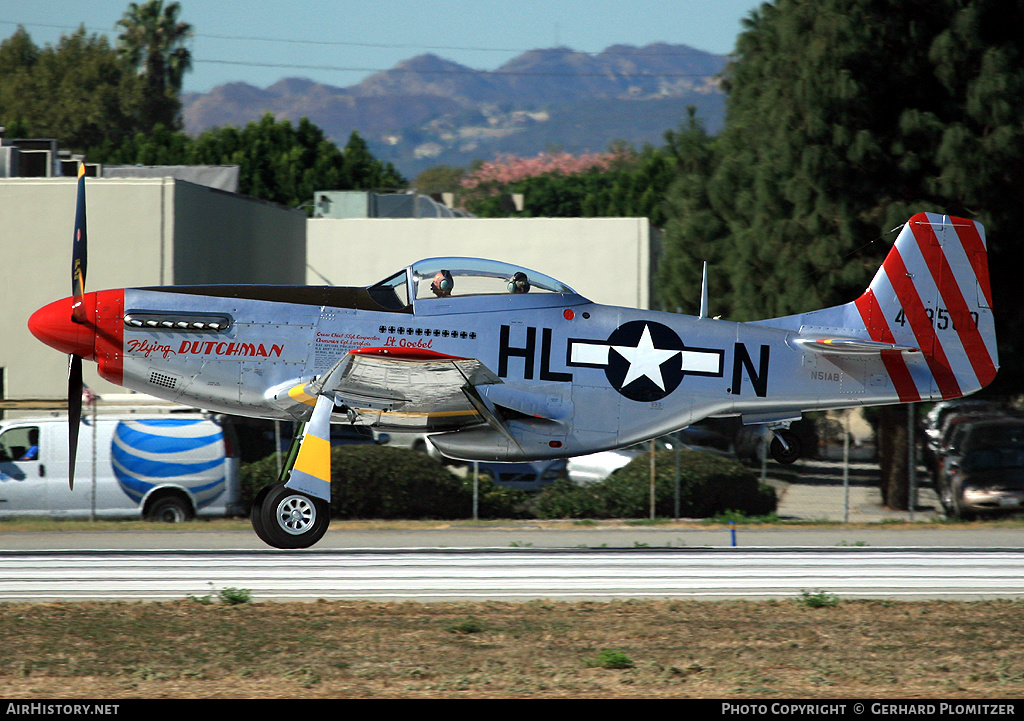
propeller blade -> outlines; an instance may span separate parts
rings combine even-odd
[[[319,395],[310,420],[306,425],[304,435],[286,487],[331,502],[330,420],[334,405],[333,397]]]
[[[75,224],[73,239],[71,279],[73,301],[72,310],[72,320],[77,323],[86,323],[87,319],[84,300],[87,264],[87,236],[85,178],[85,164],[79,162]],[[83,382],[82,357],[72,354],[69,358],[68,388],[69,442],[69,488],[73,490],[78,443],[81,421]]]
[[[74,300],[72,308],[72,320],[79,323],[86,323],[86,315],[84,305],[84,299],[87,264],[87,234],[85,188],[85,163],[79,163],[75,226],[74,230],[71,274],[72,278],[72,296]]]
[[[72,240],[71,261],[71,292],[73,300],[71,308],[71,320],[77,323],[87,323],[85,308],[85,272],[89,262],[89,246],[85,218],[85,163],[78,163],[78,199],[75,206],[75,235]],[[85,385],[82,379],[82,357],[74,354],[68,356],[68,484],[71,490],[75,491],[75,462],[78,457],[78,434],[82,424],[82,390]]]
[[[76,460],[81,419],[83,386],[82,363],[81,357],[74,355],[69,355],[68,389],[69,441],[69,488],[73,490]]]

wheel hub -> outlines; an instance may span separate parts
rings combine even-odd
[[[306,498],[300,495],[290,495],[281,500],[277,508],[276,518],[281,529],[292,535],[301,535],[310,529],[316,521],[316,510],[314,505]]]

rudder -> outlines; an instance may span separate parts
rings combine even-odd
[[[903,226],[895,244],[866,291],[855,303],[872,340],[918,347],[927,363],[927,374],[913,369],[901,353],[884,353],[883,359],[901,400],[907,402],[935,398],[955,398],[975,391],[989,384],[997,374],[998,362],[984,227],[978,221],[919,212]]]

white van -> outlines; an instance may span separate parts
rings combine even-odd
[[[188,520],[195,516],[224,516],[240,514],[239,460],[232,426],[217,416],[197,413],[169,414],[83,417],[79,437],[74,489],[69,489],[68,428],[67,418],[21,418],[0,424],[0,519],[31,515],[67,518],[142,518],[172,522]]]

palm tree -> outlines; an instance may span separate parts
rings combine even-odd
[[[180,109],[179,95],[184,74],[191,69],[191,52],[183,45],[192,36],[192,25],[177,20],[182,6],[177,2],[171,2],[164,6],[163,0],[150,0],[142,4],[131,2],[124,15],[116,24],[124,30],[118,37],[118,51],[122,58],[139,72],[145,82],[145,100],[142,105],[144,124],[150,127],[159,123],[171,128],[181,127],[178,117]]]

